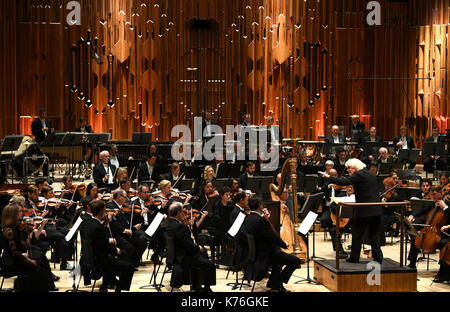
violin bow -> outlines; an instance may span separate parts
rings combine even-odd
[[[395,185],[388,190],[383,193],[380,195],[378,196],[382,198],[383,197],[392,190],[398,187],[400,185],[398,184]]]

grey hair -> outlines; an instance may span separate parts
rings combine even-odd
[[[109,155],[109,151],[107,150],[103,150],[105,151],[100,152],[100,157],[104,156],[104,154],[105,156],[107,152]]]
[[[382,146],[379,150],[380,154],[382,151],[386,153],[388,152],[387,148],[383,147]]]
[[[168,212],[169,216],[173,217],[177,215],[178,215],[179,212],[182,211],[183,208],[183,204],[179,202],[176,201],[169,205]]]

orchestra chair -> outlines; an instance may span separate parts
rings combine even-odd
[[[163,285],[163,282],[165,274],[169,272],[172,267],[172,271],[173,270],[175,263],[176,259],[175,258],[175,251],[173,238],[169,236],[166,236],[166,246],[167,252],[166,259],[165,263],[166,263],[161,280],[157,288],[158,292],[159,290],[160,292]],[[170,283],[171,287],[171,292],[173,292],[172,282]],[[155,282],[156,280],[156,274],[155,276]]]
[[[25,275],[16,271],[12,268],[5,265],[6,261],[4,259],[5,255],[3,252],[3,237],[1,237],[0,240],[0,275],[2,279],[0,287],[0,292],[9,292],[12,290],[10,289],[3,289],[4,280],[10,278],[17,277],[24,281],[28,279],[29,278]],[[2,233],[2,230],[0,226],[0,233]],[[14,285],[16,286],[16,282]]]
[[[82,253],[80,257],[80,264],[83,268],[83,270],[89,274],[89,278],[94,281],[91,292],[94,292],[95,285],[98,280],[104,276],[100,271],[95,265],[94,258],[94,254],[91,242],[92,241],[86,238],[81,238],[81,245]],[[81,273],[77,286],[77,290],[78,292],[79,285],[82,277]]]
[[[254,282],[252,288],[251,292],[253,292],[256,283],[256,279],[254,279],[255,274],[254,273],[254,265],[256,261],[256,246],[255,242],[254,235],[250,234],[246,234],[247,236],[249,252],[248,255],[248,261],[244,276],[242,280],[240,290],[242,289],[243,283],[245,276],[249,281],[251,280]]]
[[[243,264],[248,260],[246,259],[241,259],[242,257],[242,249],[239,243],[239,241],[237,237],[232,238],[233,237],[227,236],[230,239],[232,239],[233,243],[233,256],[232,260],[230,264],[224,264],[228,266],[226,278],[227,279],[228,279],[229,273],[232,272],[236,274],[236,281],[231,283],[227,283],[226,285],[232,287],[231,289],[234,290],[238,288],[240,284],[241,285],[241,289],[244,280],[245,274],[242,278],[242,282],[240,283],[238,279],[238,275],[241,270],[242,270],[244,265]],[[246,284],[246,286],[250,286],[252,285]]]
[[[213,264],[217,267],[218,267],[218,265],[216,266],[216,247],[219,247],[221,244],[221,242],[217,242],[214,236],[207,232],[205,232],[197,235],[197,241],[200,246],[207,246],[210,248],[211,252],[211,259]]]

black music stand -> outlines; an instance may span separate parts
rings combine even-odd
[[[298,190],[305,193],[313,193],[317,191],[318,179],[318,175],[306,175],[300,179],[300,184]]]
[[[395,190],[399,197],[399,200],[407,200],[416,195],[420,193],[421,189],[420,188],[404,187],[399,187],[395,189]]]
[[[214,188],[220,192],[220,191],[224,186],[229,184],[230,180],[229,178],[224,178],[220,179],[217,179],[213,181]]]
[[[195,179],[181,179],[178,183],[177,185],[180,192],[187,192],[192,194],[195,190]]]
[[[141,160],[137,159],[138,160],[135,159],[131,160],[127,160],[127,172],[131,173],[130,174],[129,179],[131,182],[138,178],[138,171],[140,167]]]
[[[72,152],[72,147],[75,146],[81,146],[82,142],[83,135],[82,133],[72,132],[66,132],[60,144],[63,146],[69,146],[69,155],[71,155],[71,157],[68,161],[69,167],[69,173],[72,178],[73,178],[73,172],[75,168],[73,150]],[[74,167],[71,167],[71,163],[72,165]]]
[[[264,176],[260,176],[256,177],[249,177],[247,183],[247,189],[251,190],[254,193],[258,194],[262,199],[263,200],[270,200],[271,196],[269,190],[269,186],[273,181],[273,177]]]
[[[132,138],[131,142],[137,144],[150,144],[152,139],[152,133],[140,132],[135,132],[132,134]]]
[[[317,211],[325,195],[323,192],[311,195],[308,195],[302,208],[299,213],[304,219],[308,213]],[[310,228],[306,234],[307,246],[307,278],[302,278],[293,284],[297,284],[303,282],[313,283],[319,285],[320,283],[310,278],[309,267],[309,249],[310,251],[309,244],[309,236]],[[313,231],[313,254],[312,258],[314,259],[315,250],[315,220],[312,225]],[[301,235],[298,232],[297,235]]]
[[[395,163],[380,163],[380,167],[379,172],[381,174],[388,174],[393,170],[403,170],[404,163],[397,162]]]
[[[220,163],[217,171],[216,176],[217,179],[222,178],[229,178],[230,176],[230,171],[229,164],[227,163]]]
[[[298,171],[302,172],[306,175],[318,174],[318,171],[324,171],[325,168],[324,165],[311,165],[305,166],[299,165],[298,167]]]

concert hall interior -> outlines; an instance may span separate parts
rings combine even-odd
[[[196,292],[450,292],[450,105],[449,52],[450,0],[17,0],[0,2],[0,207],[0,291]]]

